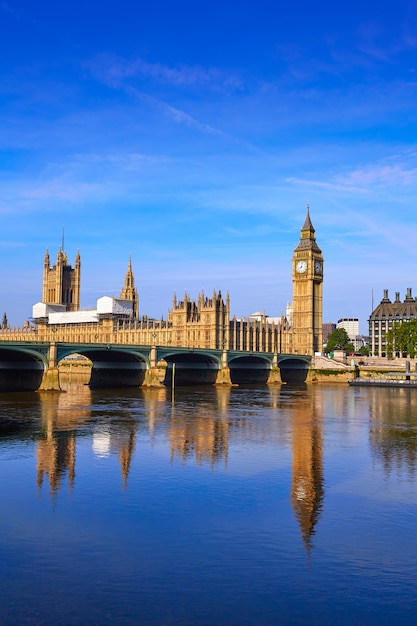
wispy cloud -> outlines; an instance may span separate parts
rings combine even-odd
[[[377,18],[361,21],[354,27],[343,29],[338,32],[328,33],[320,40],[281,44],[278,48],[286,69],[282,73],[282,78],[297,83],[303,84],[303,88],[312,83],[316,85],[324,81],[325,87],[329,87],[328,79],[332,76],[338,80],[333,84],[337,87],[337,81],[352,85],[367,85],[378,84],[381,75],[391,81],[398,80],[399,59],[409,55],[411,69],[415,67],[414,53],[417,47],[417,38],[413,30],[414,19],[410,19],[393,24],[383,23]],[[385,73],[388,67],[392,73],[391,77]]]
[[[169,96],[163,97],[149,93],[152,85],[168,85],[174,87],[177,94],[183,94],[184,87],[208,88],[215,91],[221,90],[229,92],[243,90],[243,82],[238,76],[226,73],[216,68],[205,68],[201,66],[195,66],[181,65],[173,67],[158,63],[149,63],[140,58],[130,62],[117,56],[108,54],[98,56],[87,64],[94,78],[111,88],[122,90],[152,108],[161,112],[175,123],[208,134],[214,135],[239,144],[250,150],[258,150],[253,145],[198,119],[178,106],[174,106],[168,102]]]
[[[10,3],[6,2],[0,2],[0,11],[7,14],[11,15],[19,19],[21,17],[21,13],[11,6]]]
[[[385,188],[391,188],[408,187],[417,183],[417,168],[403,163],[404,157],[397,157],[390,159],[386,159],[381,163],[377,163],[369,164],[346,173],[334,175],[327,180],[319,180],[290,177],[285,180],[291,184],[313,187],[331,191],[338,191],[354,193],[365,193],[379,190]],[[394,161],[398,159],[398,163],[391,163],[388,161]],[[410,153],[409,157],[413,160],[414,156]]]
[[[174,122],[184,126],[196,129],[205,133],[217,135],[225,138],[229,138],[227,134],[215,128],[208,124],[200,122],[186,112],[171,105],[158,98],[154,97],[124,83],[119,83],[119,86],[136,98],[161,111]]]
[[[213,89],[240,90],[244,87],[242,81],[237,75],[227,74],[216,68],[207,68],[197,65],[179,65],[171,67],[160,63],[150,63],[140,58],[130,61],[114,55],[101,55],[89,62],[89,67],[96,78],[109,84],[118,84],[124,80],[136,77],[144,79],[151,79],[156,82],[179,86],[205,86]]]
[[[337,180],[348,187],[361,188],[365,187],[386,186],[406,186],[414,184],[417,180],[417,168],[409,169],[405,169],[400,166],[383,165],[374,167],[370,166],[364,169],[355,170],[346,176],[337,177]]]
[[[96,198],[98,194],[104,186],[90,183],[66,183],[61,180],[54,180],[34,187],[25,189],[21,193],[22,200],[61,200],[78,203],[80,200],[88,198]]]
[[[330,191],[346,191],[364,193],[366,189],[346,184],[329,181],[316,180],[312,179],[306,179],[295,177],[289,177],[284,180],[288,183],[301,186],[318,188]]]
[[[124,153],[118,153],[77,153],[70,158],[68,163],[65,163],[65,167],[82,168],[94,166],[108,166],[115,167],[123,171],[136,171],[142,169],[147,166],[151,166],[168,163],[171,160],[167,157],[162,155],[157,156],[153,155],[132,152]],[[62,163],[60,167],[64,167]]]
[[[13,3],[2,1],[0,4],[0,12],[1,12],[10,17],[17,22],[26,22],[32,25],[39,25],[38,20],[34,18],[28,11],[24,12],[20,10],[16,9],[16,6],[12,6],[12,4],[16,5],[17,3],[13,2]]]
[[[243,140],[215,127],[211,124],[204,122],[182,109],[169,103],[166,99],[153,95],[146,91],[131,84],[129,78],[135,76],[135,68],[131,69],[129,64],[126,70],[123,60],[121,64],[112,62],[113,57],[104,56],[89,66],[94,77],[111,88],[120,90],[130,95],[138,101],[145,103],[149,108],[159,112],[176,124],[210,135],[216,136],[252,152],[266,154],[250,142]],[[183,68],[179,70],[171,70],[165,66],[157,64],[153,65],[145,64],[145,68],[150,75],[158,77],[165,76],[166,81],[178,89],[185,84],[194,84],[215,86],[219,84],[215,79],[218,75],[217,71],[200,68]],[[231,77],[222,79],[221,84],[238,85]],[[137,65],[142,68],[142,62]]]
[[[407,22],[400,24],[398,30],[394,30],[386,24],[382,26],[381,22],[376,19],[375,20],[360,24],[357,31],[357,49],[367,57],[374,59],[379,62],[388,63],[393,63],[398,55],[408,51],[414,51],[417,46],[417,39],[414,34],[410,31],[410,24]]]
[[[194,67],[185,67],[178,69],[173,69],[161,64],[149,64],[140,59],[130,63],[118,57],[111,55],[102,55],[88,64],[90,70],[96,79],[110,87],[122,90],[151,107],[160,111],[175,123],[207,133],[226,137],[227,135],[208,124],[197,120],[193,116],[182,110],[169,104],[160,98],[152,95],[130,84],[127,79],[137,76],[151,77],[157,80],[167,82],[177,87],[186,84],[200,84],[210,85],[214,83],[213,72]]]

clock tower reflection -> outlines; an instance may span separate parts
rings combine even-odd
[[[321,411],[316,402],[314,391],[306,386],[297,392],[298,397],[292,403],[292,477],[291,500],[294,511],[299,524],[302,537],[308,553],[312,546],[312,540],[323,504],[324,490],[323,465],[323,444]]]

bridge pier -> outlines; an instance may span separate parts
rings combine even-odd
[[[58,367],[50,367],[45,370],[42,379],[39,389],[39,391],[62,391],[60,386],[59,377],[59,371]]]
[[[280,384],[282,383],[281,372],[278,363],[278,356],[276,352],[273,354],[272,366],[268,377],[267,384]]]
[[[218,371],[214,385],[218,386],[233,386],[231,378],[230,369],[228,365],[227,351],[223,349],[222,356],[221,367]]]
[[[276,384],[280,384],[282,383],[281,372],[279,368],[275,369],[276,368],[272,368],[270,371],[267,382],[268,385]]]
[[[62,391],[60,386],[59,377],[59,370],[57,364],[57,347],[55,342],[51,342],[49,352],[48,368],[44,371],[41,383],[38,391]]]
[[[159,368],[155,367],[151,367],[146,370],[145,377],[141,387],[148,388],[162,387],[164,386],[161,381],[161,374]]]
[[[146,371],[143,383],[142,383],[141,387],[147,388],[162,387],[163,385],[160,379],[160,371],[157,365],[157,351],[156,346],[152,346],[150,350],[149,358],[150,364]]]
[[[235,386],[237,385],[233,385],[231,378],[230,372],[230,368],[228,367],[223,367],[218,371],[214,385],[218,386]]]

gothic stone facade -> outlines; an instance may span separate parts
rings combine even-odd
[[[259,318],[230,318],[230,299],[227,293],[225,300],[220,292],[214,291],[211,298],[199,293],[197,301],[191,300],[187,293],[179,302],[175,295],[167,320],[152,320],[145,316],[139,317],[138,294],[134,285],[134,278],[130,258],[120,298],[133,302],[133,316],[108,316],[96,322],[52,324],[39,323],[36,328],[20,329],[20,333],[7,329],[3,332],[27,339],[28,335],[38,340],[63,342],[110,343],[235,350],[253,352],[272,352],[305,355],[312,355],[322,347],[322,303],[323,257],[315,239],[315,231],[307,208],[306,218],[301,230],[300,240],[294,251],[292,263],[293,296],[291,321],[284,316],[276,320],[263,316]],[[80,257],[77,253],[74,269],[69,265],[65,252],[59,250],[56,265],[51,268],[48,252],[44,259],[43,303],[64,305],[68,311],[78,311],[80,306]]]

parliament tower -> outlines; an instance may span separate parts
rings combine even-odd
[[[51,268],[49,254],[47,249],[44,258],[43,285],[42,302],[48,304],[58,304],[65,305],[67,311],[78,311],[80,307],[80,288],[81,266],[80,255],[77,250],[74,269],[69,265],[67,255],[61,247],[58,252],[55,265]]]
[[[310,219],[309,208],[307,205],[307,213],[305,221],[301,229],[300,241],[294,251],[292,263],[293,297],[293,344],[294,352],[298,354],[314,355],[315,352],[321,352],[323,343],[322,338],[322,294],[323,272],[323,255],[315,239],[315,230]]]

